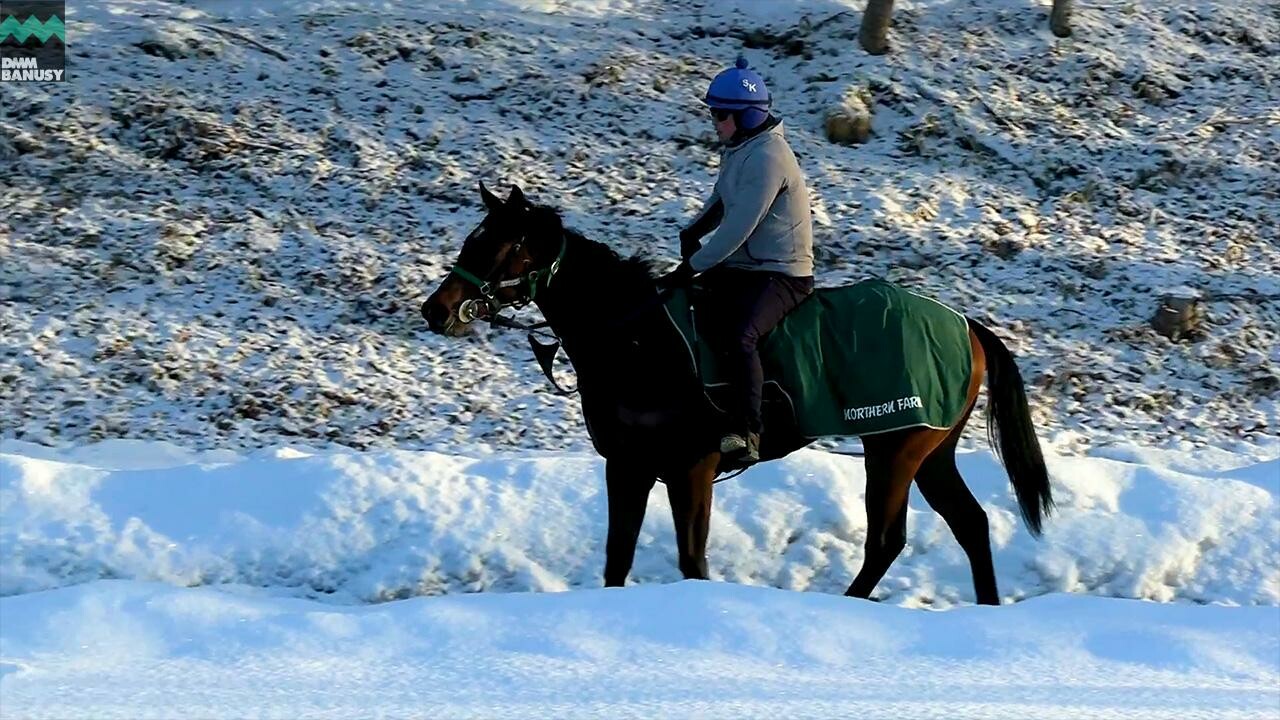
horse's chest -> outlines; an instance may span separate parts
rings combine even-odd
[[[629,454],[637,450],[672,441],[678,430],[679,413],[672,408],[640,406],[612,399],[600,399],[593,401],[589,397],[583,396],[583,409],[588,431],[598,452],[606,457],[621,454]]]

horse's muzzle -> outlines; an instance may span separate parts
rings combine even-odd
[[[451,334],[452,327],[457,322],[450,308],[433,296],[424,301],[420,311],[432,331],[439,334]]]

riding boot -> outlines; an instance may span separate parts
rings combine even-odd
[[[760,461],[759,447],[760,445],[760,435],[755,432],[748,432],[746,440],[747,444],[746,452],[742,457],[743,464],[752,464]]]
[[[746,464],[756,463],[760,461],[759,448],[760,437],[758,433],[748,431],[744,434],[728,433],[721,438],[720,451],[726,458]]]

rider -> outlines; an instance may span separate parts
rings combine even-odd
[[[723,147],[719,174],[709,199],[692,223],[680,232],[682,263],[668,277],[668,284],[686,284],[696,273],[706,293],[698,305],[714,344],[725,357],[733,401],[726,411],[730,424],[722,430],[720,452],[748,463],[758,461],[763,372],[757,346],[761,338],[814,289],[812,231],[808,191],[796,159],[784,137],[782,121],[769,113],[771,98],[762,78],[741,55],[733,66],[716,75],[704,97]],[[699,241],[714,230],[705,245]]]

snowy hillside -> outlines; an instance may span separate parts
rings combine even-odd
[[[1045,6],[1032,0],[969,0],[900,2],[889,56],[870,57],[855,45],[860,1],[504,0],[357,3],[328,0],[244,2],[69,2],[69,83],[0,85],[0,176],[7,204],[0,221],[0,437],[57,446],[120,437],[170,440],[186,447],[239,449],[294,443],[483,453],[506,448],[588,450],[576,402],[548,395],[519,335],[485,331],[463,342],[430,336],[416,311],[481,215],[475,183],[520,183],[533,199],[560,207],[572,226],[623,251],[674,259],[677,230],[709,190],[718,160],[699,97],[712,75],[742,49],[770,83],[811,186],[822,285],[882,274],[934,296],[995,327],[1021,359],[1040,432],[1064,452],[1110,443],[1233,445],[1277,436],[1280,392],[1280,135],[1276,56],[1280,49],[1280,19],[1270,1],[1078,3],[1075,38],[1060,40],[1048,33]],[[1185,285],[1206,297],[1206,324],[1199,336],[1173,343],[1147,327],[1161,293]],[[840,97],[869,92],[875,133],[864,147],[833,146],[823,135],[823,116]]]

